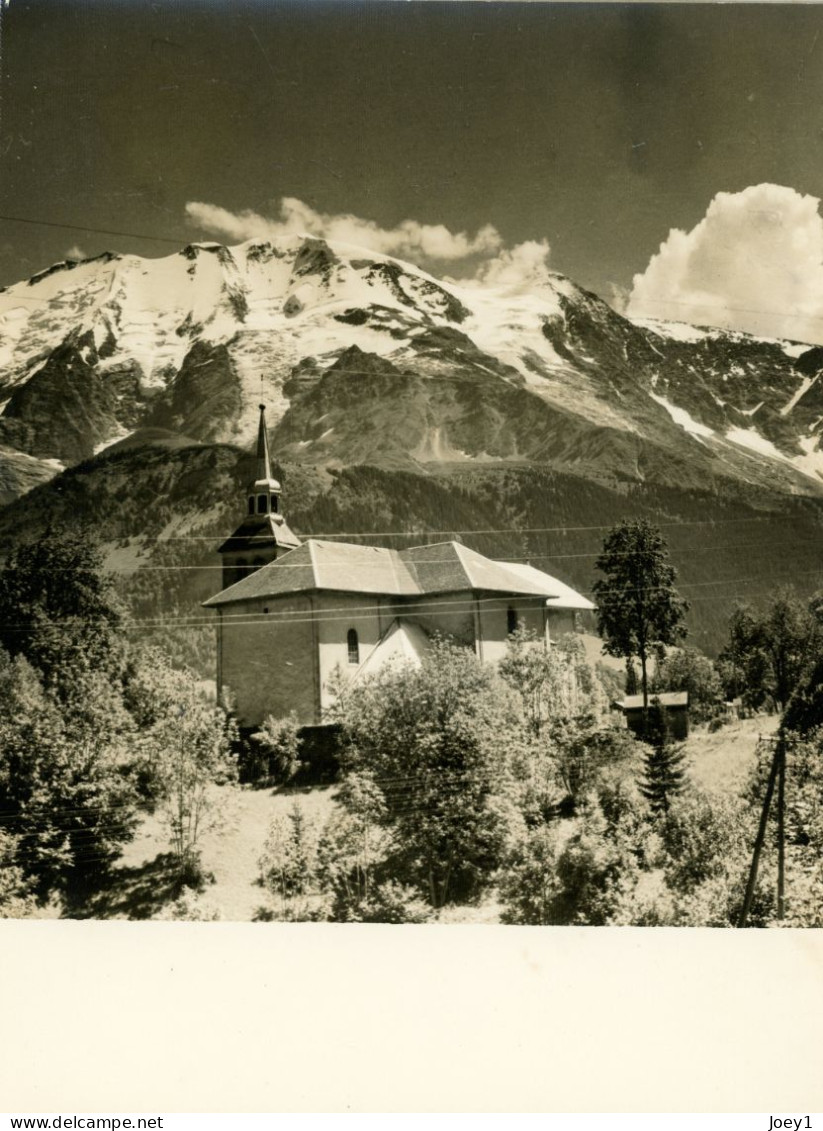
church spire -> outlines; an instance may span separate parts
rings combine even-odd
[[[272,476],[265,415],[265,405],[261,403],[258,433],[256,459],[256,478],[248,487],[248,515],[268,515],[277,516],[276,520],[282,522],[282,518],[279,514],[280,483]]]
[[[279,554],[299,547],[302,543],[289,528],[280,511],[280,483],[273,477],[265,418],[265,406],[261,404],[257,440],[255,478],[246,485],[247,513],[240,526],[219,548],[223,564],[223,589],[227,588],[277,558]]]
[[[268,441],[265,417],[265,404],[259,404],[260,413],[257,446],[257,481],[268,481],[272,479]]]

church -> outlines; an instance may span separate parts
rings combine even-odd
[[[508,636],[520,626],[534,632],[547,648],[553,639],[575,630],[581,613],[594,608],[591,602],[559,580],[529,565],[489,559],[456,541],[422,545],[401,550],[318,539],[299,540],[289,528],[281,511],[280,484],[272,476],[264,408],[261,404],[257,448],[256,479],[248,486],[246,516],[236,531],[220,547],[223,590],[203,604],[217,614],[217,685],[231,694],[241,727],[257,727],[266,716],[283,717],[294,711],[302,727],[322,724],[334,698],[334,685],[340,679],[361,680],[394,658],[419,663],[433,634],[447,635],[473,649],[482,661],[496,662],[506,654]]]

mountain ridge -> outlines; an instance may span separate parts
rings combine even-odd
[[[705,474],[736,478],[793,493],[821,493],[823,460],[818,444],[823,415],[820,348],[677,324],[629,322],[596,296],[554,272],[527,294],[442,281],[397,259],[307,236],[273,241],[249,241],[231,248],[217,243],[192,244],[156,261],[107,253],[89,260],[60,263],[0,293],[0,442],[35,458],[72,464],[143,426],[179,431],[201,440],[247,444],[253,437],[257,403],[264,400],[285,458],[342,466],[354,461],[420,466],[452,460],[578,461],[588,475],[622,475],[622,451],[596,442],[603,429],[641,438],[640,448],[665,448]],[[387,405],[371,430],[380,440],[370,449],[361,418],[344,423],[346,400],[354,394],[350,382],[338,382],[342,403],[314,391],[325,374],[358,376],[345,358],[356,347],[363,372],[373,376],[385,361],[398,381],[380,386]],[[396,434],[387,418],[389,399],[404,401],[403,427]],[[319,398],[337,418],[333,426],[319,429],[324,413],[311,414]],[[575,449],[561,434],[565,427],[582,439]]]

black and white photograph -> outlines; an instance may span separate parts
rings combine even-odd
[[[814,928],[823,925],[823,15],[820,5],[291,2],[9,0],[0,5],[0,914],[8,919],[277,924],[296,923],[566,927]]]

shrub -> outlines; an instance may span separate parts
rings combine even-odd
[[[296,714],[278,720],[269,715],[264,721],[260,729],[250,737],[250,763],[246,775],[247,780],[259,780],[263,778],[276,784],[286,784],[294,778],[301,768],[300,753],[299,725]]]

